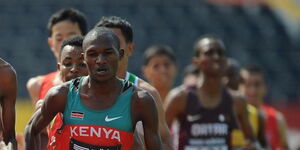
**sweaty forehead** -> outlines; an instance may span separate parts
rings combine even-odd
[[[86,41],[83,46],[84,50],[86,50],[90,47],[105,48],[116,48],[118,47],[115,41],[114,39],[113,41],[113,38],[106,36],[100,36],[102,37],[93,38]]]
[[[67,45],[61,50],[60,57],[61,60],[68,56],[71,56],[72,54],[79,55],[83,52],[82,48],[80,47],[68,45]]]
[[[105,42],[116,44],[118,43],[116,35],[115,36],[113,32],[109,32],[103,33],[100,34],[96,32],[91,32],[93,33],[89,33],[84,39],[83,43],[83,47],[84,47],[92,43],[99,42]]]
[[[258,73],[250,72],[246,70],[242,69],[240,73],[241,77],[244,79],[253,79],[264,80],[264,78],[262,74]]]
[[[70,35],[81,34],[81,33],[78,23],[74,23],[70,21],[66,20],[59,22],[54,25],[53,24],[52,31],[53,36],[56,36],[64,34],[66,35]]]
[[[225,46],[224,45],[220,40],[214,39],[205,38],[205,39],[200,40],[198,44],[198,49],[204,50],[217,49],[225,50]]]

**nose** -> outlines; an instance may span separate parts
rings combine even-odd
[[[105,62],[105,57],[104,56],[100,54],[97,58],[96,61],[97,64],[100,64]]]
[[[213,55],[214,60],[215,59],[219,59],[220,58],[220,54],[218,52],[214,52]]]
[[[74,64],[71,69],[70,72],[75,73],[79,72],[78,71],[78,66]]]
[[[168,71],[167,66],[163,65],[160,67],[160,72],[167,72]]]
[[[252,86],[248,88],[248,94],[251,96],[255,96],[257,92],[255,88],[255,87]]]

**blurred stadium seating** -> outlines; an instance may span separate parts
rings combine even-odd
[[[238,5],[220,4],[209,3],[199,0],[180,1],[182,0],[154,0],[150,1],[142,0],[138,1],[128,0],[119,1],[89,0],[90,1],[70,0],[63,1],[57,0],[45,1],[33,0],[21,1],[13,0],[7,1],[1,0],[0,7],[0,34],[0,56],[10,62],[17,70],[19,82],[19,97],[28,97],[25,86],[26,82],[30,77],[49,72],[55,70],[55,61],[47,45],[47,32],[46,27],[47,21],[51,14],[61,8],[70,7],[76,8],[86,14],[91,28],[102,16],[111,15],[117,15],[128,19],[132,24],[134,28],[134,39],[137,45],[135,54],[130,59],[129,70],[140,75],[141,56],[146,48],[153,44],[168,44],[173,47],[177,54],[180,69],[189,64],[192,54],[192,49],[194,41],[200,36],[204,34],[215,34],[224,39],[228,49],[228,56],[232,57],[240,61],[242,65],[252,63],[258,64],[262,66],[266,69],[268,82],[270,86],[268,98],[269,102],[282,102],[291,101],[295,102],[300,99],[300,77],[299,53],[300,42],[297,46],[292,42],[280,20],[268,6],[262,4],[246,7]],[[177,83],[180,83],[181,74],[179,73]]]

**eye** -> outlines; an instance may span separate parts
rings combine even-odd
[[[214,53],[214,51],[212,50],[210,50],[204,53],[204,54],[208,56],[212,56]]]
[[[79,67],[84,68],[86,68],[86,64],[85,63],[81,63],[80,62]]]
[[[59,37],[57,37],[56,40],[58,42],[62,42],[63,40],[63,38]]]
[[[158,69],[159,68],[159,64],[155,64],[153,67],[154,69]]]
[[[67,67],[71,67],[72,65],[72,63],[68,63],[70,62],[66,63],[63,63],[63,66]]]
[[[168,62],[166,63],[164,63],[164,67],[167,69],[172,65]]]
[[[104,54],[109,55],[114,53],[114,51],[115,50],[109,49],[104,52],[106,53]]]
[[[220,49],[218,49],[217,52],[219,56],[224,56],[225,54],[224,50]]]
[[[91,57],[97,57],[97,53],[93,52],[89,52],[87,55]]]

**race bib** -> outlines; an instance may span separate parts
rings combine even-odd
[[[70,141],[70,150],[121,150],[121,145],[111,146],[101,146],[93,145],[81,142],[76,140],[72,138]]]

